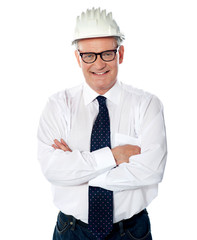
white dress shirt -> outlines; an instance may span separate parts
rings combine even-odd
[[[113,157],[111,150],[107,147],[91,152],[90,151],[90,140],[92,127],[99,110],[99,105],[95,98],[99,95],[94,91],[85,83],[81,85],[58,93],[50,97],[42,114],[38,130],[38,158],[40,162],[42,170],[45,176],[52,185],[52,190],[55,204],[59,210],[68,215],[72,215],[76,218],[88,224],[88,185],[97,186],[114,191],[114,223],[123,219],[127,219],[147,207],[152,200],[157,196],[158,184],[162,179],[166,161],[167,152],[165,128],[162,105],[158,98],[150,94],[119,82],[118,82],[104,95],[107,99],[107,106],[109,111],[111,134],[111,147],[128,144],[141,146],[141,154],[130,157],[129,163],[124,163],[117,166]],[[54,138],[59,140],[63,138],[73,152],[65,152],[59,149],[55,150],[52,146]]]

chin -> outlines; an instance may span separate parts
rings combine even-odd
[[[95,86],[94,90],[98,93],[103,95],[104,94],[108,91],[113,87],[115,83],[112,85],[106,85],[108,86],[105,85]]]

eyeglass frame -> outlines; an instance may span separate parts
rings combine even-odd
[[[117,49],[103,51],[99,53],[91,52],[86,52],[82,53],[78,50],[80,56],[83,62],[87,63],[85,64],[90,64],[94,63],[97,59],[97,56],[100,55],[100,58],[105,62],[110,62],[114,60],[116,56],[116,54],[118,51],[119,47],[115,48]],[[114,58],[111,60],[105,60],[102,58],[102,54],[106,52],[108,52],[111,51],[115,53]],[[94,61],[92,62],[85,62],[83,58],[83,54],[95,54],[96,56]]]

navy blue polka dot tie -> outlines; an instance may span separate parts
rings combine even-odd
[[[90,185],[89,190],[89,229],[97,239],[104,239],[109,233],[112,229],[113,221],[113,192],[104,189],[99,187],[91,187]],[[106,104],[106,98],[102,96],[98,96],[97,99],[99,103],[99,112],[97,117],[93,126],[91,137],[91,152],[101,148],[107,147],[111,148],[110,137],[110,123],[108,110]]]

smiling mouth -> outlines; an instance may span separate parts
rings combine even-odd
[[[103,72],[92,72],[92,74],[100,76],[107,74],[109,71],[110,70]]]

